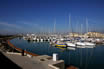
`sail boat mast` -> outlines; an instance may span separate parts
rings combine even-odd
[[[82,29],[83,25],[81,23],[81,37],[82,35],[83,30],[82,32],[83,27]]]
[[[88,19],[86,17],[86,32],[87,34],[89,30],[88,29]]]
[[[56,20],[55,18],[54,25],[54,33],[56,33]]]
[[[71,34],[72,32],[72,37],[74,37],[73,31],[72,28],[71,20],[71,16],[69,14],[69,29]]]
[[[71,25],[71,16],[69,14],[69,26],[70,34],[72,32]]]

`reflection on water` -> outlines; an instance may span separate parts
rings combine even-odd
[[[62,47],[55,47],[61,49],[63,52],[68,49],[65,49],[67,48]]]
[[[100,68],[104,69],[104,54],[103,56],[104,50],[104,46],[97,46],[93,48],[79,48],[81,47],[77,48],[70,48],[72,47],[66,48],[56,47],[52,46],[47,42],[38,42],[32,41],[34,42],[23,40],[22,38],[21,40],[17,39],[14,39],[10,41],[14,44],[14,45],[18,47],[26,50],[30,52],[42,55],[45,54],[52,56],[53,53],[58,53],[59,57],[59,59],[63,59],[64,60],[66,65],[74,65],[80,68],[81,69],[102,69]]]

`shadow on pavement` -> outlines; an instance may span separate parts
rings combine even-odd
[[[8,69],[6,68],[11,69],[23,69],[10,60],[0,52],[0,69]]]

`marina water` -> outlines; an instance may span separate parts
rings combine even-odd
[[[41,55],[47,55],[52,56],[53,53],[57,53],[59,57],[59,59],[61,59],[65,61],[65,65],[67,66],[72,65],[79,67],[81,69],[104,69],[104,46],[102,45],[97,45],[96,47],[92,48],[75,48],[75,50],[71,49],[63,48],[57,47],[59,48],[50,45],[49,42],[39,42],[31,41],[33,42],[25,40],[16,38],[14,40],[13,38],[10,42],[16,46],[18,48],[20,48],[26,50],[26,51]]]

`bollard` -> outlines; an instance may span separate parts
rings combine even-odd
[[[25,51],[25,56],[27,56],[27,54]],[[26,49],[24,50],[26,51]]]
[[[53,56],[53,61],[57,61],[58,59],[58,54],[54,53]]]
[[[23,57],[24,55],[24,51],[23,49],[21,54],[22,54]]]

